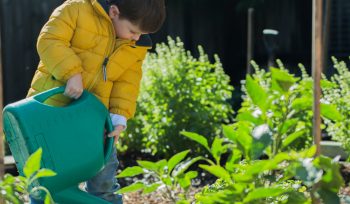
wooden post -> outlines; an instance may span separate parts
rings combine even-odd
[[[4,145],[3,122],[2,111],[1,112],[0,115],[0,153],[0,179],[2,179],[4,175],[5,171],[4,156]],[[0,106],[1,110],[3,109],[3,83],[2,72],[3,74],[2,65],[2,55],[1,46],[2,48],[1,41],[2,37],[1,36],[1,25],[0,28]]]
[[[253,58],[254,48],[254,35],[253,37],[254,31],[254,8],[249,8],[248,11],[248,22],[247,39],[247,74],[251,74],[252,72],[252,67],[250,63],[250,62]]]
[[[331,13],[332,9],[331,4],[331,0],[325,0],[324,19],[323,26],[324,24],[323,31],[323,46],[324,50],[323,57],[323,73],[326,74],[328,73],[329,61],[329,41],[330,23]]]
[[[312,74],[314,81],[313,92],[314,90],[313,117],[313,131],[314,143],[317,148],[316,156],[320,155],[320,151],[321,131],[320,127],[321,123],[320,112],[320,104],[321,86],[320,88],[321,71],[323,67],[323,45],[322,30],[323,32],[322,25],[322,10],[323,0],[313,0],[313,4],[312,37]]]

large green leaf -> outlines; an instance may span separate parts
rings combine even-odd
[[[230,204],[232,203],[237,204],[241,204],[243,203],[238,201],[240,201],[240,193],[237,193],[237,191],[233,189],[229,189],[229,190],[224,189],[216,192],[212,192],[202,195],[204,194],[198,194],[198,197],[196,194],[196,201],[202,204]]]
[[[27,178],[31,177],[33,174],[34,173],[40,169],[40,165],[42,154],[42,149],[40,148],[30,156],[26,162],[24,167],[23,170],[24,173]]]
[[[168,172],[170,173],[176,165],[184,159],[190,151],[191,150],[187,150],[183,151],[179,153],[178,153],[170,158],[168,162]]]
[[[259,117],[252,116],[254,115],[249,111],[242,111],[244,112],[240,112],[237,116],[236,118],[238,122],[239,121],[248,121],[256,125],[261,125],[263,122],[263,120]]]
[[[56,172],[52,171],[53,170],[42,168],[44,169],[40,169],[35,176],[36,178],[36,179],[44,177],[51,177],[57,175]]]
[[[310,148],[303,150],[298,153],[300,156],[298,157],[303,158],[311,158],[315,156],[317,149],[316,145],[312,145]]]
[[[260,157],[263,153],[266,148],[272,143],[272,133],[270,130],[268,125],[266,124],[258,126],[253,130],[252,134],[253,138],[251,152],[252,153],[251,158],[256,159]]]
[[[251,152],[253,140],[251,136],[247,133],[243,131],[239,131],[237,132],[238,134],[237,141],[239,145],[237,146],[239,147],[243,147],[242,152],[244,152],[246,157],[248,156],[252,156],[250,154]]]
[[[322,79],[324,80],[319,81],[322,82],[320,84],[322,89],[327,88],[336,88],[337,86],[337,84],[333,82],[326,80]]]
[[[172,186],[173,184],[171,183],[173,182],[171,177],[170,179],[170,177],[166,175],[165,177],[161,177],[161,181],[166,185],[168,186]]]
[[[297,163],[295,163],[294,169],[294,173],[296,176],[296,178],[302,180],[307,186],[311,186],[320,180],[321,180],[323,172],[315,167],[313,164],[313,160],[310,158],[306,158],[304,159],[300,159],[300,160],[297,165]]]
[[[333,192],[325,189],[320,189],[318,192],[323,202],[324,203],[329,204],[327,203],[332,204],[338,204],[342,203],[340,201],[340,199],[338,195],[337,192]]]
[[[222,125],[223,131],[224,136],[231,140],[232,142],[236,142],[236,136],[237,138],[236,134],[237,134],[235,130],[234,130],[232,126],[226,125]]]
[[[271,73],[272,83],[272,88],[279,91],[283,92],[287,92],[292,85],[297,81],[298,81],[298,78],[296,78],[290,74],[286,71],[271,67],[270,69]]]
[[[269,166],[268,164],[273,162],[269,160],[255,160],[251,165],[247,165],[246,168],[245,174],[248,175],[254,175],[262,174],[267,168],[265,167]]]
[[[322,177],[322,188],[333,192],[336,193],[339,191],[340,187],[344,185],[344,181],[342,175],[341,175],[338,163],[332,160],[331,158],[320,155],[322,156],[317,157],[314,162],[316,164],[324,170],[324,173]]]
[[[157,167],[157,171],[161,174],[165,173],[164,172],[165,167],[169,164],[168,163],[167,160],[163,159],[156,162]]]
[[[246,89],[249,96],[252,100],[254,104],[258,106],[262,111],[266,111],[267,109],[267,102],[268,96],[265,90],[260,86],[258,82],[253,79],[250,75],[247,75],[246,82]]]
[[[235,164],[236,164],[240,161],[242,157],[242,152],[237,149],[233,149],[225,165],[225,168],[230,172],[234,172],[235,168]]]
[[[210,150],[207,139],[203,136],[196,133],[181,131],[183,132],[179,132],[183,135],[195,141],[203,146],[210,152]]]
[[[306,97],[301,97],[303,98],[298,98],[293,101],[292,104],[292,108],[296,110],[296,111],[307,110],[311,110],[312,108],[312,100],[313,102],[312,98]]]
[[[285,161],[288,161],[292,159],[288,153],[284,152],[281,152],[276,155],[272,159],[268,160],[267,164],[265,165],[263,169],[266,170],[272,170],[277,168],[279,164]]]
[[[321,115],[326,118],[330,120],[337,121],[338,121],[342,120],[342,116],[334,105],[330,104],[325,104],[321,103]]]
[[[139,165],[140,166],[146,169],[153,171],[158,172],[158,166],[156,162],[146,161],[138,160],[137,162]]]
[[[223,126],[223,131],[225,136],[238,145],[238,147],[246,157],[250,157],[251,155],[251,151],[253,139],[249,132],[249,128],[245,127],[245,126],[244,122],[239,122],[237,130],[233,130],[233,128],[229,126]]]
[[[223,167],[216,165],[212,166],[206,165],[199,165],[199,167],[207,171],[211,174],[219,178],[221,178],[225,180],[226,181],[231,181],[231,177],[229,172],[224,169]]]
[[[193,179],[197,177],[198,176],[198,172],[196,171],[190,171],[186,173],[185,176],[191,179]]]
[[[143,168],[139,166],[134,166],[132,167],[128,167],[122,171],[118,176],[117,174],[117,178],[131,177],[134,176],[144,173]]]
[[[178,182],[182,188],[186,189],[191,186],[191,179],[196,178],[198,176],[198,172],[196,171],[190,171],[188,172],[184,174],[183,174],[177,178],[178,180]]]
[[[227,151],[227,146],[223,146],[222,144],[223,140],[221,138],[217,137],[215,137],[213,142],[212,144],[211,151],[212,155],[216,161],[218,165],[220,162],[221,155]]]
[[[288,197],[288,201],[287,204],[308,204],[308,199],[303,192],[291,191],[287,193]]]
[[[270,197],[274,197],[279,196],[289,191],[290,190],[284,189],[281,187],[275,187],[267,188],[261,187],[263,188],[257,188],[252,191],[245,197],[244,201],[245,203],[250,202],[252,201],[261,199]]]
[[[287,146],[300,137],[304,135],[305,131],[304,130],[300,130],[300,131],[295,132],[289,135],[283,140],[282,145],[283,148],[287,147]]]
[[[179,175],[184,173],[189,167],[198,161],[203,160],[209,160],[204,157],[200,156],[196,157],[191,159],[190,158],[185,161],[182,162],[177,165],[176,166],[173,171],[172,174],[173,177],[175,177]]]
[[[132,184],[126,187],[122,188],[117,191],[117,193],[124,194],[122,193],[134,192],[139,190],[145,187],[146,185],[138,181],[138,182]]]
[[[296,126],[299,121],[299,118],[292,118],[294,119],[289,119],[284,122],[280,132],[280,134],[285,134],[287,131]]]
[[[161,184],[159,183],[153,183],[153,184],[145,186],[144,185],[143,194],[146,194],[151,193],[157,190],[160,185],[161,187]]]

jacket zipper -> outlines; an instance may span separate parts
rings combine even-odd
[[[106,70],[109,59],[109,53],[114,53],[118,51],[123,45],[127,44],[128,43],[124,43],[119,46],[114,52],[112,52],[113,50],[114,44],[115,44],[113,39],[109,47],[109,50],[106,50],[105,56],[104,60],[102,64],[102,69],[100,69],[98,73],[94,78],[93,83],[92,82],[87,90],[90,91],[95,85],[99,76],[101,76],[100,75],[102,71],[103,77],[104,82],[108,81],[107,80],[107,70]],[[115,35],[114,29],[112,24],[112,36],[116,36]],[[111,24],[113,23],[111,22],[110,22]]]
[[[103,79],[105,83],[107,80],[107,73],[106,66],[108,62],[109,58],[107,56],[104,60],[102,67],[103,73]]]
[[[101,75],[101,70],[103,73],[103,78],[105,82],[107,79],[107,73],[106,66],[108,62],[109,58],[108,56],[112,49],[113,49],[114,45],[114,41],[112,39],[112,42],[108,43],[110,48],[106,49],[106,51],[104,55],[105,57],[103,62],[101,66],[102,68],[103,69],[99,69],[98,73],[97,73],[92,82],[87,90],[90,91],[95,85],[99,76]]]

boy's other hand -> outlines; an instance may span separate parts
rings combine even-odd
[[[125,126],[121,125],[117,125],[114,127],[114,131],[113,131],[107,135],[109,136],[107,137],[115,137],[114,142],[116,145],[118,142],[118,141],[120,134],[125,128]]]
[[[82,95],[83,91],[83,85],[82,76],[80,73],[72,76],[72,77],[68,79],[65,90],[64,95],[65,95],[72,98],[77,99]]]

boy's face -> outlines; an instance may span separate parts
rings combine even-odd
[[[139,27],[139,26],[132,24],[129,20],[125,19],[121,19],[119,13],[120,13],[118,7],[114,5],[110,6],[109,15],[112,21],[113,25],[117,38],[118,38],[137,41],[139,38],[141,34],[148,34],[146,33],[141,31]]]

